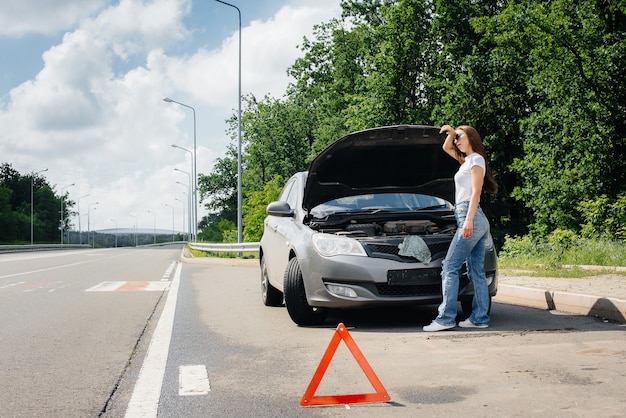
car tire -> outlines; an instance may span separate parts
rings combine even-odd
[[[265,306],[270,306],[274,307],[278,306],[282,306],[283,302],[283,293],[270,284],[269,278],[265,261],[264,257],[262,257],[260,262],[261,274],[262,300]]]
[[[473,297],[469,296],[471,297],[464,297],[460,299],[462,310],[464,315],[465,315],[468,319],[471,314],[473,310],[472,305]],[[489,299],[488,313],[489,315],[491,309],[492,303],[492,298],[490,294]]]
[[[308,304],[305,291],[302,273],[298,262],[296,258],[292,258],[288,263],[285,273],[284,280],[284,297],[287,310],[293,322],[301,326],[316,325],[322,324],[326,318],[328,309],[312,307]]]

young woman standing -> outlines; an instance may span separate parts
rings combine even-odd
[[[428,325],[423,327],[424,331],[433,332],[454,328],[456,323],[459,277],[458,273],[464,262],[467,263],[468,275],[474,287],[474,295],[472,305],[472,315],[457,325],[464,328],[487,328],[489,324],[489,293],[484,268],[485,249],[490,230],[489,222],[479,205],[482,191],[493,193],[497,192],[497,185],[490,172],[481,138],[477,131],[470,126],[460,126],[455,129],[448,125],[444,125],[439,133],[448,133],[442,149],[461,164],[454,177],[455,185],[455,216],[458,227],[442,265],[442,286],[443,300],[438,309],[438,316]]]

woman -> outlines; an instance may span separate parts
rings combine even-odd
[[[448,133],[442,149],[461,164],[454,177],[455,185],[455,216],[458,227],[442,266],[442,286],[443,300],[438,309],[438,316],[428,325],[423,327],[424,331],[433,332],[454,328],[456,324],[457,306],[459,282],[459,269],[467,262],[468,275],[474,287],[474,295],[472,305],[472,315],[457,325],[464,328],[487,328],[490,320],[488,315],[489,305],[489,293],[484,268],[485,247],[490,231],[489,223],[479,205],[482,190],[491,193],[497,192],[497,186],[490,172],[486,159],[484,147],[480,136],[476,130],[470,126],[460,126],[455,129],[448,125],[444,125],[439,133]]]

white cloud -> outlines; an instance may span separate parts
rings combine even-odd
[[[0,9],[0,35],[19,36],[30,33],[40,33],[49,34],[72,27],[82,18],[95,12],[110,2],[106,0],[74,0],[70,1],[48,0],[3,0]]]
[[[93,202],[99,202],[91,217],[92,229],[113,228],[113,218],[120,228],[133,226],[135,214],[139,228],[152,228],[153,218],[148,209],[156,215],[157,228],[171,229],[172,211],[165,204],[175,207],[177,230],[182,222],[180,199],[186,201],[186,189],[176,182],[188,183],[187,175],[173,170],[190,171],[191,161],[189,154],[170,146],[173,142],[187,149],[193,149],[193,119],[190,109],[161,101],[166,96],[195,107],[197,120],[197,166],[200,173],[209,173],[215,158],[223,157],[228,140],[225,136],[225,121],[237,107],[238,37],[236,30],[215,51],[197,47],[194,52],[177,53],[177,45],[184,43],[188,48],[193,33],[181,23],[191,7],[187,0],[122,0],[118,3],[99,1],[74,0],[65,2],[65,19],[56,28],[77,26],[66,33],[61,43],[50,47],[43,56],[44,64],[36,77],[14,88],[0,111],[2,162],[7,161],[22,173],[39,171],[47,167],[46,177],[57,191],[73,182],[77,185],[66,189],[73,201],[89,193],[80,203],[82,214]],[[339,12],[339,0],[323,0],[310,5],[284,6],[266,21],[256,20],[242,30],[242,94],[282,96],[289,80],[285,71],[301,53],[297,47],[305,36],[310,36],[313,25],[337,16]],[[41,1],[39,10],[28,7],[31,13],[42,16],[54,1]],[[44,18],[30,16],[24,32]],[[24,13],[16,0],[14,17]],[[78,13],[79,6],[84,7],[85,13]],[[86,217],[80,223],[86,230]]]

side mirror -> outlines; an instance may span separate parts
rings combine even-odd
[[[294,210],[290,207],[288,203],[283,201],[274,201],[269,204],[266,209],[266,213],[269,215],[281,217],[294,217]]]

